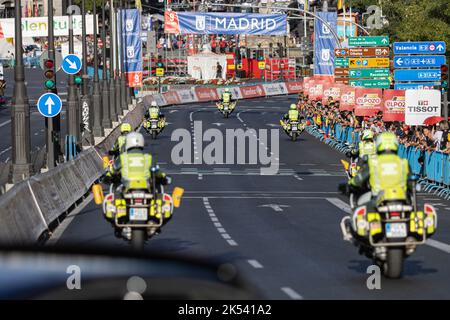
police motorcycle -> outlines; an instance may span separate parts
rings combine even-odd
[[[231,100],[231,94],[229,91],[229,89],[225,89],[225,93],[230,94],[229,99],[226,100],[228,101],[224,101],[223,99],[217,102],[216,101],[216,106],[220,112],[221,112],[224,117],[224,118],[228,118],[229,116],[234,110],[237,104],[237,100]]]
[[[159,114],[159,109],[157,112],[157,109],[152,109],[156,107],[156,103],[152,103],[152,105],[148,111],[148,116],[144,117],[143,126],[144,130],[149,134],[151,135],[152,139],[156,139],[158,134],[160,134],[163,129],[164,129],[165,125],[165,118],[164,116]]]
[[[299,119],[294,120],[290,120],[288,116],[285,115],[280,121],[280,124],[285,132],[291,139],[291,141],[296,141],[298,136],[303,132],[306,126],[306,122],[304,121],[299,121]],[[296,109],[297,108],[295,105],[291,105],[290,110]]]
[[[358,249],[360,254],[364,255],[378,265],[386,278],[397,279],[402,276],[404,260],[415,252],[417,246],[423,245],[435,232],[437,225],[437,217],[435,208],[429,204],[424,204],[423,210],[418,211],[417,204],[416,191],[420,191],[420,185],[416,184],[418,177],[414,177],[409,180],[414,185],[410,201],[384,201],[384,190],[377,196],[374,207],[365,205],[372,196],[370,192],[359,196],[350,214],[342,219],[340,225],[344,240],[353,243]]]
[[[156,183],[156,177],[160,169],[157,165],[151,168],[150,180],[151,188],[131,189],[127,189],[125,180],[110,184],[108,193],[104,196],[102,185],[99,183],[93,185],[92,189],[94,196],[95,203],[102,206],[104,216],[111,224],[115,231],[115,236],[130,242],[134,250],[142,250],[146,241],[150,239],[160,232],[162,226],[164,225],[171,219],[174,209],[180,206],[181,198],[184,192],[184,188],[176,187],[173,189],[172,194],[167,193],[162,185]],[[103,158],[104,169],[108,169],[109,160],[107,156]],[[103,181],[107,172],[98,180]]]

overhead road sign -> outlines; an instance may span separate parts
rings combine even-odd
[[[82,64],[81,60],[77,55],[73,54],[68,54],[70,55],[65,56],[62,62],[62,68],[65,73],[72,75],[76,74],[81,70]]]
[[[62,102],[59,96],[53,93],[46,93],[42,95],[41,95],[39,99],[38,98],[37,106],[38,110],[44,117],[51,118],[56,116],[61,112],[62,106]]]
[[[349,77],[352,78],[385,78],[389,77],[389,68],[369,68],[365,69],[350,69],[349,72]]]
[[[349,68],[388,68],[390,64],[389,59],[390,58],[349,58]]]
[[[417,83],[398,83],[394,84],[394,89],[399,90],[403,90],[414,89],[418,90],[419,89],[434,89],[435,86],[439,86],[440,84],[440,82],[421,82]]]
[[[422,55],[417,56],[394,56],[394,67],[397,68],[425,67],[439,67],[446,62],[446,57],[443,55],[428,55],[430,56]]]
[[[390,81],[385,79],[360,79],[356,80],[349,80],[349,84],[350,86],[354,86],[368,88],[389,88],[390,86]]]
[[[398,69],[394,71],[394,80],[397,81],[436,81],[440,80],[441,74],[440,69]]]
[[[426,42],[395,42],[393,45],[393,50],[394,54],[444,54],[446,51],[446,43],[443,41],[428,41]]]
[[[335,58],[334,63],[336,68],[337,67],[344,68],[348,68],[349,66],[349,59],[347,58]]]
[[[356,47],[354,48],[343,48],[335,49],[335,56],[338,57],[388,57],[389,55],[390,49],[387,47]]]
[[[389,44],[389,37],[387,36],[365,36],[363,37],[349,37],[348,40],[348,45],[351,47],[362,47],[381,46],[388,46]]]
[[[335,76],[339,77],[340,76],[349,76],[349,69],[347,68],[335,68],[335,73],[334,71]]]

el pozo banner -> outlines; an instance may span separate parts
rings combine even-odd
[[[165,33],[180,34],[218,34],[233,35],[237,34],[256,35],[287,35],[287,15],[283,14],[260,14],[238,13],[216,13],[194,12],[182,12],[166,11],[164,25]]]
[[[48,37],[48,17],[24,17],[22,20],[22,37]],[[68,16],[54,16],[54,36],[68,36],[69,28],[69,20]],[[0,19],[0,30],[2,31],[5,38],[15,38],[14,18],[8,18],[6,19]],[[74,35],[82,35],[82,15],[73,15],[73,29]],[[93,15],[86,15],[86,34],[93,34]]]

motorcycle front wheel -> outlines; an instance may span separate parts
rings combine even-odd
[[[296,133],[292,133],[291,140],[295,142],[297,138],[297,134]]]
[[[152,139],[154,139],[155,140],[157,136],[157,135],[156,131],[153,131],[152,134]]]
[[[146,234],[146,230],[141,228],[134,228],[132,229],[131,240],[131,244],[133,249],[137,251],[142,251],[144,247],[145,240]]]
[[[384,264],[383,272],[386,277],[392,279],[396,279],[401,278],[403,270],[404,254],[404,249],[402,248],[395,248],[391,247],[393,248],[389,248],[387,254],[387,258]]]

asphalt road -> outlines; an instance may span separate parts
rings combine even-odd
[[[345,180],[339,161],[342,155],[306,133],[296,142],[291,142],[283,132],[279,130],[279,157],[271,144],[264,142],[258,131],[258,147],[265,151],[267,146],[279,163],[279,172],[275,175],[260,175],[260,165],[193,164],[175,165],[170,155],[177,141],[170,141],[174,130],[183,128],[193,133],[194,121],[201,121],[204,130],[214,128],[225,134],[226,129],[278,129],[277,122],[293,100],[285,97],[239,101],[235,114],[225,120],[211,104],[177,106],[165,109],[169,124],[165,131],[154,142],[146,135],[147,151],[152,152],[161,167],[173,176],[173,186],[182,186],[186,190],[181,206],[163,232],[149,241],[145,247],[161,251],[214,258],[236,263],[243,275],[260,289],[264,297],[272,299],[433,299],[450,298],[450,207],[448,202],[426,194],[420,195],[420,202],[429,201],[439,209],[439,227],[433,241],[419,248],[413,256],[406,260],[404,278],[400,280],[381,279],[381,290],[369,290],[365,284],[368,278],[367,269],[372,262],[358,254],[356,248],[343,240],[338,224],[345,214],[346,199],[337,193],[337,184]],[[89,201],[82,211],[71,214],[53,236],[52,241],[60,244],[130,246],[125,241],[115,238],[111,226],[103,219],[100,207]],[[198,157],[202,149],[198,141],[192,151],[193,158]]]
[[[41,148],[45,145],[45,122],[44,118],[38,111],[36,105],[39,96],[45,93],[43,82],[43,71],[38,67],[33,69],[25,69],[25,78],[30,107],[30,123],[31,145],[32,151]],[[0,107],[0,162],[5,162],[11,160],[11,100],[13,95],[14,81],[14,70],[9,68],[4,70],[4,76],[7,84],[6,85],[5,95],[8,100],[7,104]],[[61,137],[64,137],[66,128],[65,105],[67,94],[67,76],[61,70],[56,74],[58,94],[63,101],[63,110],[61,114]]]

